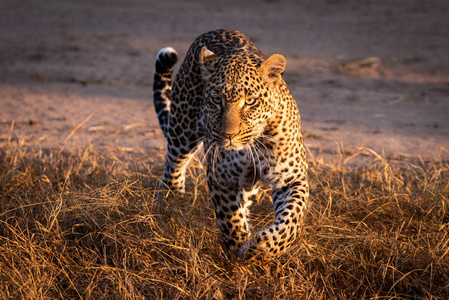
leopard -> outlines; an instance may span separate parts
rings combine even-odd
[[[283,78],[286,62],[285,56],[277,54],[266,57],[246,35],[236,30],[219,29],[202,34],[191,45],[173,81],[172,77],[174,66],[178,59],[178,53],[171,47],[162,48],[157,54],[154,71],[153,93],[154,105],[161,129],[167,140],[167,150],[160,188],[177,194],[185,193],[186,168],[196,152],[202,151],[208,191],[214,207],[216,223],[221,233],[222,246],[227,257],[247,261],[262,261],[273,260],[286,252],[299,240],[309,196],[308,165],[306,152],[301,131],[301,121],[298,106]],[[269,186],[274,213],[273,223],[253,233],[250,223],[250,205],[258,199],[259,189]]]

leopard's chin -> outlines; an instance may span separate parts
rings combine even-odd
[[[245,144],[240,143],[233,140],[227,140],[219,139],[221,140],[216,140],[217,144],[221,147],[227,151],[235,151],[243,149],[245,146]]]
[[[241,141],[225,139],[214,139],[214,144],[217,145],[227,151],[236,151],[244,149],[246,145],[246,143],[242,143]]]
[[[228,151],[235,150],[233,151],[238,151],[243,149],[247,146],[252,144],[254,141],[253,139],[249,138],[238,138],[240,139],[224,140],[220,140],[219,143],[222,147]]]
[[[224,145],[223,148],[228,151],[236,151],[241,150],[243,149],[245,145],[230,144],[228,145]]]

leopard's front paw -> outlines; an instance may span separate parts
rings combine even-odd
[[[252,239],[248,241],[238,250],[238,257],[246,261],[251,261],[255,259],[260,260],[260,259],[265,260],[266,253],[264,247],[261,243],[256,243],[255,239]]]
[[[268,247],[266,242],[262,241],[257,242],[255,239],[251,239],[242,246],[238,251],[238,257],[246,261],[261,261],[261,262],[273,260],[276,256],[274,249],[270,247]]]

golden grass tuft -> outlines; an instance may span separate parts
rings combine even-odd
[[[188,192],[184,197],[171,197],[165,202],[155,201],[154,194],[161,168],[149,166],[145,157],[119,159],[111,153],[98,153],[90,148],[68,151],[34,149],[9,143],[0,146],[0,299],[275,299],[449,299],[449,168],[446,162],[416,162],[394,165],[370,150],[365,150],[370,155],[368,167],[351,168],[342,163],[328,164],[312,159],[310,172],[311,202],[301,241],[287,254],[268,265],[253,265],[227,261],[220,247],[220,238],[214,222],[214,214],[208,196],[203,176],[191,167]],[[263,196],[253,215],[255,227],[261,227],[272,221],[272,206]]]

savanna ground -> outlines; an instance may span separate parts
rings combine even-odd
[[[449,98],[449,6],[445,0],[421,1],[261,1],[55,1],[0,1],[0,299],[275,299],[449,299]],[[288,59],[285,79],[300,107],[310,162],[311,203],[299,244],[280,259],[263,265],[227,261],[220,247],[220,239],[200,165],[196,162],[189,170],[188,193],[183,197],[170,197],[164,202],[155,201],[154,194],[163,163],[165,143],[157,124],[151,94],[153,61],[158,49],[171,44],[182,56],[197,35],[216,28],[236,28],[250,36],[265,54],[281,53]],[[252,220],[256,229],[270,223],[274,215],[266,189],[253,209]]]

